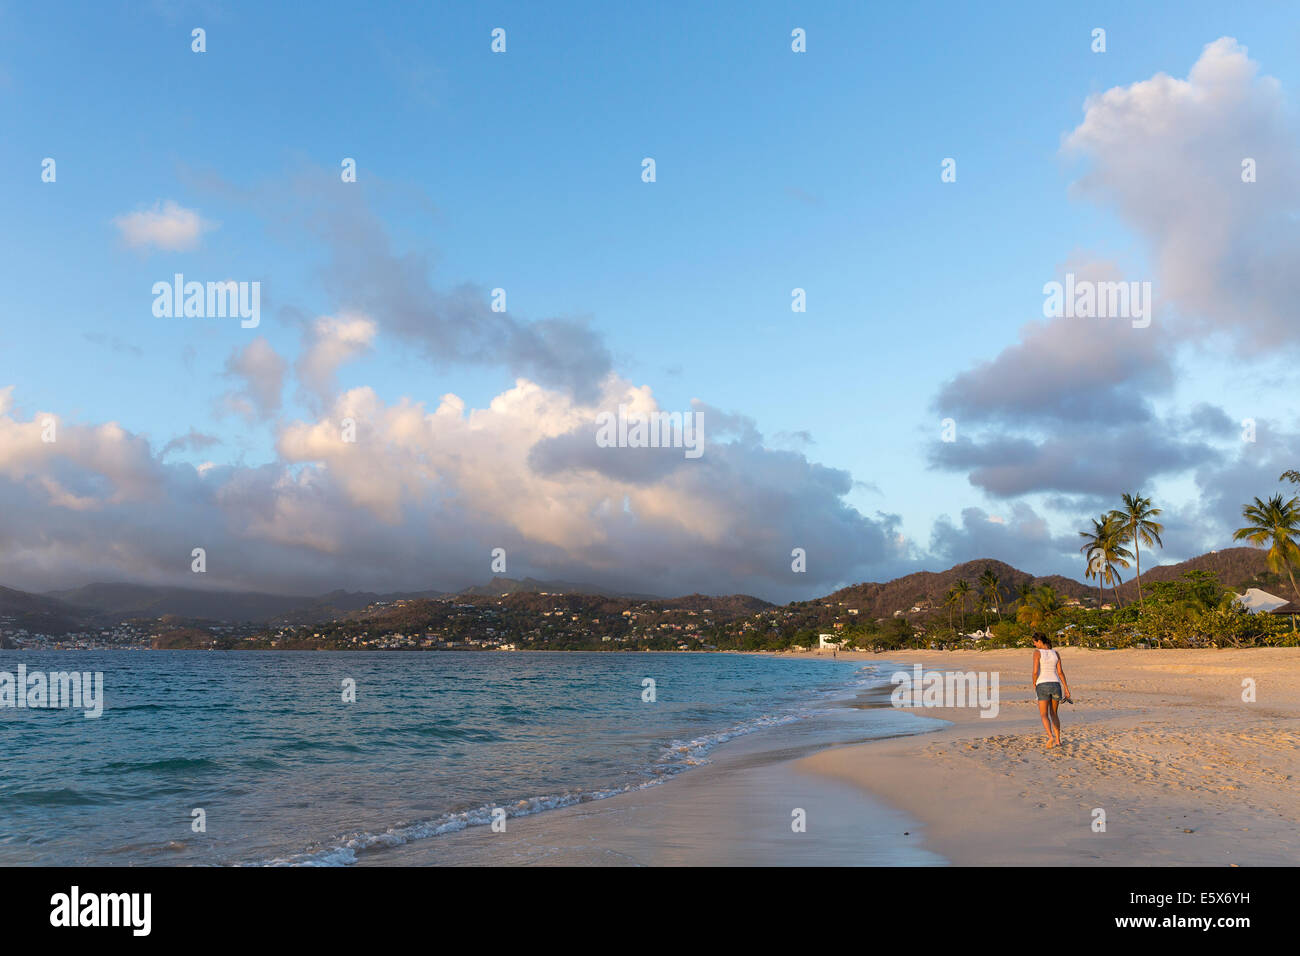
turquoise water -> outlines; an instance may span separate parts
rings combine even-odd
[[[0,652],[0,671],[101,671],[104,679],[104,716],[89,720],[76,710],[0,709],[0,864],[83,865],[298,864],[347,865],[368,852],[490,823],[493,806],[517,817],[661,783],[705,761],[716,746],[734,737],[813,718],[878,678],[872,669],[850,662],[710,654],[584,653],[38,652]],[[861,713],[879,736],[895,713],[886,710]],[[655,680],[656,702],[643,702],[643,678]],[[343,680],[355,680],[356,703],[343,701]],[[205,811],[206,833],[192,830],[193,810]]]

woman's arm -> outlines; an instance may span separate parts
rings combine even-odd
[[[1068,686],[1063,669],[1063,665],[1059,651],[1057,657],[1057,675],[1059,676],[1062,687],[1062,693],[1063,697],[1070,697]]]
[[[1033,656],[1033,664],[1031,680],[1031,685],[1036,685],[1040,667],[1040,659],[1039,650],[1035,648]]]

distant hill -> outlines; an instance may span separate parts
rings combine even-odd
[[[714,620],[723,621],[754,614],[775,606],[750,595],[715,596],[695,594],[672,598],[615,592],[572,582],[501,578],[453,593],[436,591],[381,593],[338,590],[314,597],[114,583],[101,583],[41,595],[0,587],[0,615],[31,631],[58,634],[132,619],[170,617],[190,622],[273,623],[320,623],[358,614],[378,602],[423,601],[453,597],[466,603],[501,602],[513,609],[539,612],[561,607],[577,612],[616,613],[641,607],[657,611],[712,611]],[[883,583],[865,582],[844,588],[805,604],[844,604],[872,617],[887,618],[921,604],[932,614],[940,610],[946,593],[961,578],[977,589],[979,576],[988,568],[997,573],[1004,602],[1010,604],[1022,585],[1051,585],[1061,595],[1091,604],[1096,600],[1096,585],[1057,575],[1037,576],[992,558],[964,562],[941,572],[920,571]],[[1213,571],[1225,585],[1239,589],[1262,582],[1281,595],[1286,583],[1269,584],[1263,549],[1239,547],[1211,552],[1180,563],[1152,566],[1142,574],[1143,583],[1176,580],[1189,570]],[[1118,589],[1124,604],[1136,599],[1138,590],[1130,577]],[[1102,601],[1112,600],[1107,587]]]
[[[84,609],[74,607],[53,597],[0,587],[0,617],[11,619],[14,626],[38,633],[63,634],[80,629],[86,624],[87,615]]]
[[[170,616],[188,620],[263,623],[275,620],[303,623],[328,620],[347,612],[360,609],[376,601],[408,597],[437,596],[440,592],[392,595],[337,590],[318,597],[277,595],[255,592],[216,591],[119,583],[115,584],[94,584],[70,590],[52,592],[42,597],[55,600],[102,624],[131,619]]]
[[[1249,547],[1236,547],[1211,552],[1174,564],[1153,566],[1149,569],[1145,568],[1148,552],[1142,551],[1144,567],[1141,579],[1144,586],[1151,582],[1179,580],[1185,572],[1197,570],[1209,571],[1218,575],[1221,584],[1241,590],[1248,582],[1254,582],[1259,576],[1268,572],[1264,549]],[[1127,578],[1118,590],[1124,603],[1137,600],[1137,586],[1131,575],[1133,568],[1121,573]],[[1289,591],[1289,581],[1285,585]]]
[[[588,621],[622,619],[626,613],[665,620],[683,620],[675,612],[692,613],[704,621],[722,624],[749,617],[775,605],[748,595],[710,596],[695,594],[676,598],[647,600],[637,597],[552,591],[518,591],[512,593],[501,591],[488,595],[461,592],[440,600],[401,600],[353,612],[345,616],[347,622],[360,622],[378,632],[415,632],[446,629],[460,613],[460,605],[494,608],[502,613],[503,621],[518,620],[534,621],[558,611],[557,621],[578,618]]]
[[[545,581],[527,577],[521,580],[502,577],[494,578],[486,584],[469,587],[454,593],[458,596],[475,597],[480,596],[498,598],[504,594],[527,593],[567,594],[581,594],[612,597],[621,597],[651,600],[658,599],[656,595],[618,592],[589,585],[558,581]]]
[[[1058,575],[1036,576],[993,558],[963,562],[943,572],[917,572],[883,583],[862,583],[839,590],[819,600],[859,608],[861,612],[876,618],[890,618],[896,610],[907,611],[914,606],[928,603],[932,609],[940,609],[948,591],[961,579],[968,581],[977,593],[979,576],[988,568],[999,576],[999,589],[1006,603],[1016,599],[1020,585],[1027,583],[1033,586],[1050,585],[1062,596],[1084,600],[1091,596],[1095,601],[1096,591],[1084,583]]]
[[[47,596],[82,609],[88,615],[107,620],[118,620],[132,618],[153,618],[170,615],[193,620],[222,620],[236,622],[258,622],[271,619],[313,603],[316,599],[308,597],[283,596],[252,592],[212,591],[184,588],[114,583],[103,583],[62,591],[50,592]]]
[[[603,595],[580,592],[539,592],[517,591],[513,593],[475,596],[463,592],[455,597],[475,603],[500,601],[506,607],[535,613],[560,608],[572,612],[584,613],[588,612],[621,614],[623,610],[680,611],[712,611],[715,619],[721,621],[747,616],[774,607],[771,603],[746,595],[714,596],[695,594],[674,598],[650,598],[622,595]]]

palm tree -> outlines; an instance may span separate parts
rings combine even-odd
[[[963,616],[965,615],[966,601],[972,590],[970,583],[964,579],[959,579],[954,586],[954,590],[957,594],[961,604]]]
[[[1017,621],[1035,631],[1044,629],[1052,617],[1061,610],[1064,605],[1060,597],[1052,586],[1044,585],[1032,589],[1025,601],[1017,611]]]
[[[1256,496],[1253,505],[1243,506],[1243,516],[1252,523],[1234,532],[1234,540],[1248,540],[1256,546],[1270,545],[1265,557],[1269,569],[1280,574],[1284,567],[1296,594],[1300,599],[1300,593],[1292,569],[1292,563],[1300,563],[1300,544],[1296,540],[1300,535],[1300,497],[1293,497],[1284,503],[1282,495],[1275,495],[1265,502]]]
[[[950,613],[950,627],[955,633],[956,631],[952,610],[957,603],[959,598],[957,589],[953,587],[946,592],[944,602],[949,607]]]
[[[1286,480],[1295,483],[1300,484],[1300,471],[1294,470],[1288,470],[1279,477],[1279,481]]]
[[[1123,494],[1124,508],[1115,510],[1111,513],[1120,519],[1125,527],[1125,543],[1132,542],[1134,546],[1135,576],[1140,604],[1144,609],[1144,601],[1141,588],[1140,575],[1140,543],[1146,543],[1149,547],[1155,545],[1163,546],[1160,536],[1164,526],[1151,520],[1161,514],[1161,509],[1153,508],[1151,499],[1135,494]]]
[[[1100,608],[1103,582],[1111,587],[1117,607],[1119,603],[1117,584],[1122,582],[1117,567],[1129,567],[1128,560],[1134,555],[1125,548],[1126,534],[1122,519],[1114,512],[1104,514],[1098,519],[1093,519],[1093,532],[1079,532],[1080,536],[1085,538],[1085,543],[1080,550],[1086,553],[1088,563],[1086,577],[1098,577],[1098,607]]]
[[[996,615],[1000,617],[1000,604],[1001,598],[999,577],[992,568],[986,568],[980,576],[979,581],[980,590],[987,604],[991,605]]]

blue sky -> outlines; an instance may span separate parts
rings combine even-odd
[[[1221,542],[1223,510],[1206,511],[1205,483],[1233,479],[1274,494],[1273,461],[1296,455],[1292,337],[1263,352],[1242,342],[1218,295],[1190,283],[1204,249],[1179,262],[1175,228],[1133,202],[1132,171],[1094,144],[1063,154],[1062,139],[1083,123],[1087,98],[1166,74],[1184,80],[1208,43],[1231,36],[1281,89],[1281,124],[1261,120],[1259,137],[1294,134],[1297,20],[1278,4],[1089,4],[1086,10],[1031,4],[868,6],[755,3],[653,8],[598,4],[319,4],[161,3],[0,5],[0,218],[0,388],[11,386],[9,416],[29,426],[44,412],[77,429],[112,422],[149,445],[141,466],[160,482],[189,481],[175,469],[216,463],[211,515],[186,517],[185,491],[168,489],[178,521],[221,524],[230,550],[267,544],[221,504],[246,474],[332,467],[282,453],[284,428],[329,417],[286,372],[281,404],[264,416],[234,414],[222,397],[243,386],[229,364],[257,336],[290,366],[310,347],[311,322],[356,306],[331,281],[333,249],[312,226],[337,201],[362,204],[399,258],[417,256],[433,290],[506,288],[513,319],[584,321],[626,384],[650,387],[660,409],[685,410],[692,401],[753,420],[766,448],[850,475],[851,486],[824,502],[781,486],[810,510],[806,548],[855,534],[852,515],[818,525],[839,504],[861,515],[899,547],[836,547],[834,560],[806,579],[711,571],[762,508],[698,548],[675,535],[578,553],[549,537],[544,554],[528,550],[530,520],[478,505],[484,524],[512,526],[526,571],[587,580],[650,576],[652,591],[698,582],[786,597],[849,581],[988,556],[1070,574],[1072,559],[1060,544],[1101,501],[1094,490],[1039,477],[1028,494],[992,492],[934,448],[942,417],[953,415],[964,438],[970,414],[941,404],[946,385],[1017,344],[1024,323],[1042,319],[1042,287],[1071,262],[1112,261],[1123,275],[1180,288],[1166,312],[1175,361],[1165,386],[1145,394],[1159,418],[1184,415],[1208,400],[1232,423],[1249,416],[1272,423],[1267,448],[1243,450],[1225,427],[1178,471],[1134,466],[1130,487],[1164,497],[1184,556]],[[435,407],[446,392],[484,409],[522,374],[508,361],[466,361],[370,312],[377,330],[367,350],[337,365],[337,392],[366,387],[388,408],[405,400]],[[41,497],[39,468],[10,465],[13,504],[52,512],[10,545],[31,560],[0,562],[0,581],[47,587],[98,575],[174,580],[166,558],[132,549],[119,561],[67,557],[90,539],[59,539],[59,504]],[[156,319],[149,287],[173,275],[261,281],[263,317],[256,331],[224,319]],[[79,458],[50,465],[113,539],[92,545],[108,553],[141,530],[102,459]],[[170,201],[208,225],[192,249],[126,241],[121,218]],[[943,548],[933,538],[936,522],[974,507],[1003,523],[1019,505],[1044,522],[1047,538],[961,536]],[[340,563],[315,556],[269,587],[354,586]],[[1113,427],[1083,418],[1031,423],[1034,439]],[[1015,431],[1004,418],[975,422],[985,446]],[[418,523],[423,492],[407,490],[398,524]],[[247,587],[259,559],[247,557],[221,581]],[[443,513],[433,526],[464,541],[463,517]],[[1290,171],[1272,183],[1283,209],[1295,199]],[[358,184],[337,182],[341,158],[357,159]],[[159,456],[166,443],[194,431],[206,440]],[[783,458],[761,455],[744,467],[781,471]],[[790,312],[791,288],[807,289],[808,312]],[[1092,193],[1077,184],[1096,166],[1109,167]],[[507,53],[490,52],[492,28],[507,30]],[[957,159],[957,183],[939,181],[944,157]],[[791,53],[792,28],[807,30],[807,53]],[[207,52],[191,52],[191,28],[206,29]],[[57,182],[41,182],[42,158],[57,160]],[[641,182],[644,156],[656,159],[657,182]],[[1090,50],[1095,26],[1106,29],[1106,52]],[[324,552],[349,556],[346,532]],[[355,481],[343,498],[365,509]],[[1170,201],[1198,203],[1190,189]]]

